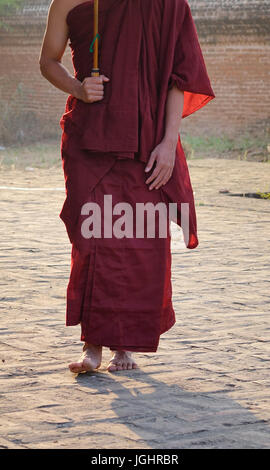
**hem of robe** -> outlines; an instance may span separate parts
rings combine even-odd
[[[88,263],[91,267],[91,271],[87,276],[91,281],[88,289],[87,284],[88,280],[82,285],[78,289],[74,299],[68,295],[69,291],[69,286],[74,282],[70,276],[70,283],[67,289],[66,326],[74,326],[81,325],[81,340],[92,344],[101,345],[112,349],[136,351],[137,352],[156,352],[159,344],[160,335],[168,331],[175,324],[176,320],[175,312],[172,303],[171,294],[172,296],[171,288],[167,285],[171,278],[171,258],[166,257],[166,268],[164,283],[164,292],[160,307],[154,307],[152,312],[157,311],[159,319],[151,333],[151,340],[147,341],[146,337],[142,338],[142,343],[141,345],[139,335],[129,334],[125,334],[121,342],[121,337],[117,338],[112,338],[112,341],[118,340],[118,342],[111,342],[106,329],[106,320],[104,319],[104,334],[101,325],[95,332],[95,321],[98,316],[96,308],[89,305],[84,305],[86,288],[88,293],[87,296],[92,298],[92,292],[94,280],[93,273],[96,264],[93,259],[89,259]],[[76,252],[77,248],[73,245],[75,252],[72,256],[72,264],[76,263]],[[129,335],[133,344],[127,343]],[[80,279],[84,277],[83,271],[81,272]],[[146,322],[145,328],[149,328]]]
[[[157,342],[151,346],[142,346],[126,345],[122,345],[124,344],[118,345],[110,344],[106,341],[104,342],[100,341],[96,341],[93,337],[86,335],[81,334],[81,340],[90,344],[95,344],[110,348],[112,350],[123,350],[137,352],[157,352],[159,344],[160,337],[159,337]],[[160,336],[170,330],[174,326],[176,322],[175,312],[173,308],[171,308],[171,312],[170,321],[160,332]],[[80,322],[75,324],[66,324],[66,326],[75,326],[81,323]]]
[[[211,101],[215,98],[215,94],[207,94],[202,91],[196,91],[191,87],[189,88],[181,79],[171,76],[168,86],[168,90],[172,89],[174,85],[181,91],[184,93],[184,103],[182,115],[182,119],[184,119],[189,116],[190,116],[204,107]],[[190,99],[194,101],[197,100],[198,104],[192,104],[192,106],[187,105]]]
[[[185,113],[182,115],[182,119],[183,119],[193,114],[198,111],[204,107],[211,101],[215,98],[214,96],[204,95],[199,94],[201,95],[199,96],[205,96],[205,99],[198,104],[197,107],[194,107],[191,113]],[[186,90],[181,90],[184,91]]]

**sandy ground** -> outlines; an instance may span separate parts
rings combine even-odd
[[[0,336],[1,392],[0,447],[5,448],[213,448],[270,448],[270,350],[269,346],[270,268],[269,234],[270,224],[270,201],[227,196],[218,192],[225,187],[233,192],[269,191],[270,165],[266,163],[212,159],[188,161],[196,201],[200,244],[195,250],[173,249],[173,275],[174,303],[178,323],[161,338],[158,353],[136,354],[140,370],[109,374],[105,368],[110,355],[108,348],[104,350],[104,361],[98,373],[75,376],[70,373],[66,365],[80,354],[80,327],[65,327],[65,294],[70,264],[70,247],[63,223],[58,216],[64,200],[64,191],[26,191],[1,189],[1,321]],[[0,185],[17,188],[63,188],[62,169],[29,171],[7,170],[0,172]]]

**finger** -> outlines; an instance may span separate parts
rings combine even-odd
[[[170,172],[169,170],[164,176],[161,182],[159,182],[155,188],[155,189],[159,189],[161,187],[166,185],[166,184],[169,180],[172,174],[171,170]]]
[[[102,100],[103,99],[103,95],[102,97],[95,97],[91,99],[91,102],[98,101]]]
[[[104,96],[103,95],[99,96],[100,95],[96,95],[90,94],[92,95],[88,95],[86,99],[88,103],[89,102],[92,102],[102,100]]]
[[[103,75],[101,75],[102,80],[106,82],[110,81],[110,80],[107,76]]]
[[[162,186],[163,186],[167,183],[170,178],[172,174],[172,169],[170,168],[164,168],[164,173],[161,174],[162,178],[154,182],[155,188],[158,189]]]
[[[103,85],[98,85],[88,84],[83,86],[84,92],[90,94],[102,93],[104,92],[104,88]]]
[[[86,92],[86,95],[89,97],[100,97],[104,95],[104,92],[102,91],[94,90],[90,90]]]
[[[103,98],[104,95],[101,93],[87,93],[87,99],[99,99]]]
[[[89,89],[96,90],[102,90],[100,91],[104,90],[104,85],[102,84],[94,84],[96,83],[92,84],[94,83],[86,85],[86,89],[91,90]]]
[[[100,77],[88,77],[88,80],[86,80],[87,83],[91,83],[94,84],[92,83],[102,84],[104,79],[103,80],[103,76],[98,76]]]
[[[154,153],[156,152],[152,152],[151,154],[148,162],[145,169],[145,172],[149,172],[152,168],[155,161],[157,157],[158,156]]]
[[[92,86],[94,85],[90,86],[84,87],[84,91],[89,94],[95,94],[104,93],[104,89],[102,85],[100,86]]]
[[[148,184],[152,182],[159,174],[161,170],[161,168],[157,166],[154,170],[151,176],[146,180],[146,184]]]
[[[93,86],[95,84],[102,84],[103,82],[100,77],[89,77],[85,78],[83,82],[82,82],[84,86]]]
[[[107,82],[111,80],[107,77],[103,75],[102,75],[98,77],[90,77],[88,78],[90,79],[85,82],[90,83],[103,84],[103,82]]]
[[[101,78],[103,82],[104,81],[108,82],[110,80],[108,76],[107,78],[107,76],[103,74],[98,77]]]
[[[150,190],[155,189],[157,185],[163,181],[163,179],[167,172],[166,170],[162,170],[152,183],[149,188]]]

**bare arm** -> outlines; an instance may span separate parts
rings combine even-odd
[[[103,81],[109,81],[109,79],[103,75],[99,77],[88,77],[82,82],[71,75],[67,69],[61,62],[63,55],[65,51],[68,39],[68,27],[66,22],[66,18],[69,10],[75,5],[73,0],[53,0],[50,6],[48,15],[46,28],[42,44],[39,60],[41,74],[51,83],[57,88],[86,102],[92,102],[101,100],[104,94]]]
[[[166,184],[172,175],[175,161],[175,153],[182,116],[184,101],[184,92],[178,89],[175,84],[168,92],[166,104],[166,125],[164,137],[160,144],[156,146],[152,152],[148,163],[145,170],[148,173],[151,169],[156,161],[156,166],[151,176],[146,181],[147,185],[151,183],[149,189],[158,189]]]
[[[171,143],[171,145],[175,145],[174,150],[175,150],[178,138],[178,134],[180,127],[182,119],[183,108],[184,102],[184,92],[178,89],[177,86],[173,86],[173,88],[168,92],[166,106],[166,127],[165,131],[164,140]]]

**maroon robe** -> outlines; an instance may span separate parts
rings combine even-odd
[[[110,82],[104,84],[104,97],[100,102],[86,103],[70,95],[67,100],[65,112],[60,121],[63,130],[61,147],[66,186],[66,199],[60,215],[66,226],[72,246],[72,267],[67,293],[67,325],[82,324],[82,340],[118,349],[141,351],[156,351],[160,334],[168,330],[175,322],[175,314],[172,306],[170,272],[171,267],[170,238],[164,239],[87,239],[82,236],[81,225],[85,217],[81,213],[82,206],[87,202],[96,201],[101,207],[103,194],[111,194],[114,202],[129,202],[133,207],[138,202],[176,202],[178,207],[177,222],[181,227],[181,202],[189,203],[189,234],[185,241],[187,248],[194,249],[198,244],[196,214],[192,188],[186,159],[179,135],[173,174],[168,183],[158,190],[149,191],[145,181],[149,175],[143,172],[152,150],[162,141],[165,129],[165,108],[168,91],[175,83],[184,93],[184,103],[183,118],[199,109],[215,97],[209,79],[189,6],[185,0],[100,0],[99,19],[99,60],[100,72],[110,78]],[[67,20],[75,77],[81,81],[92,74],[93,56],[89,50],[93,34],[93,0],[79,4],[68,13]]]

